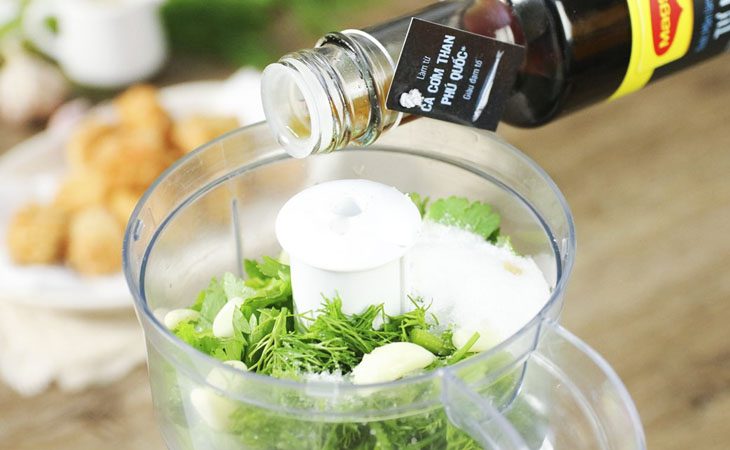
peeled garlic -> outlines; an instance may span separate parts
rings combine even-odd
[[[230,426],[230,417],[237,407],[237,403],[230,399],[225,398],[209,388],[203,387],[196,387],[191,390],[190,395],[190,400],[199,417],[211,428],[218,431],[226,431]],[[240,376],[218,368],[213,368],[206,378],[206,382],[215,387],[223,391],[240,390],[243,384]],[[229,360],[222,363],[226,365],[242,371],[247,371],[247,367],[243,362],[236,360]]]
[[[230,390],[239,387],[241,378],[239,374],[232,374],[228,371],[222,370],[218,368],[213,368],[205,379],[209,384],[222,390]],[[236,360],[231,360],[227,361],[224,361],[223,364],[244,372],[248,370],[247,366],[242,361]]]
[[[223,364],[230,366],[241,371],[248,371],[248,366],[247,368],[246,364],[239,360],[228,360],[223,362]]]
[[[46,119],[63,101],[70,91],[69,84],[58,68],[46,61],[27,52],[18,44],[8,44],[4,50],[5,63],[0,70],[0,118],[13,123],[23,123],[38,119]]]
[[[486,351],[497,345],[500,341],[494,334],[487,330],[482,328],[478,329],[467,327],[459,327],[454,330],[452,337],[452,343],[456,349],[464,347],[474,334],[475,332],[479,333],[479,337],[475,343],[470,347],[469,352],[474,352],[474,353]]]
[[[196,320],[200,317],[199,312],[189,309],[177,309],[167,312],[164,316],[163,322],[166,327],[171,330],[177,327],[181,323],[185,321]]]
[[[161,308],[157,308],[152,311],[153,316],[160,322],[164,324],[164,318],[169,311],[171,311],[167,308],[165,308],[159,307]]]
[[[368,384],[392,381],[396,380],[413,371],[424,368],[431,364],[437,357],[421,346],[407,342],[395,342],[376,348],[370,353],[365,355],[362,360],[352,371],[352,380],[354,384]]]
[[[213,335],[219,338],[231,338],[234,334],[233,319],[234,311],[243,304],[243,299],[238,297],[234,297],[227,302],[220,310],[214,319],[212,327]]]
[[[190,400],[192,405],[201,419],[211,428],[217,431],[226,431],[230,426],[230,417],[237,407],[236,403],[219,395],[210,389],[202,387],[192,388],[190,395]]]

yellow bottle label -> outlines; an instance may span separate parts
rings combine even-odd
[[[623,81],[619,88],[610,99],[614,99],[638,90],[644,87],[650,80],[655,70],[660,67],[684,57],[688,51],[692,40],[694,21],[694,0],[628,0],[632,32],[632,43],[631,54],[628,69]]]

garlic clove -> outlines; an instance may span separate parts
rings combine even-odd
[[[486,329],[482,328],[477,329],[472,327],[457,327],[454,331],[452,337],[452,343],[455,348],[459,349],[465,346],[474,333],[479,333],[479,337],[472,347],[470,347],[469,352],[475,353],[489,350],[501,342],[493,333]]]
[[[234,311],[243,304],[243,299],[238,297],[234,297],[225,304],[216,315],[213,322],[212,329],[214,336],[220,338],[231,338],[234,334],[233,319]]]
[[[392,381],[396,380],[413,371],[424,368],[431,364],[437,357],[421,346],[407,342],[395,342],[376,348],[370,353],[365,355],[362,360],[352,371],[352,380],[354,384],[369,384]]]
[[[237,407],[236,403],[219,395],[208,388],[198,387],[190,390],[190,400],[193,407],[201,419],[212,429],[218,431],[228,431],[231,422],[230,417]]]
[[[0,72],[0,118],[12,123],[23,123],[38,119],[46,119],[63,101],[70,91],[69,84],[60,71],[52,64],[23,50],[20,45],[7,47],[4,52],[6,60]]]
[[[237,360],[227,360],[229,361],[225,361],[222,363],[229,366],[242,371],[248,371],[248,366],[247,368],[246,364],[241,361]]]
[[[217,368],[213,368],[206,378],[206,382],[213,386],[222,390],[236,390],[242,386],[240,374],[233,374],[228,371]],[[227,361],[224,361],[223,364],[244,372],[248,370],[247,366],[242,361],[234,360]]]
[[[171,311],[167,308],[164,308],[160,307],[162,308],[157,308],[152,311],[153,316],[160,322],[164,324],[164,319],[166,315],[166,314]]]
[[[181,323],[186,321],[197,320],[200,316],[199,312],[189,309],[177,309],[167,312],[164,316],[163,323],[167,328],[171,330],[177,327]]]
[[[230,425],[230,417],[237,407],[237,403],[230,399],[225,398],[209,388],[203,387],[196,387],[191,390],[190,395],[190,401],[198,415],[210,428],[219,431],[225,431],[229,429]],[[219,368],[213,368],[206,378],[206,382],[212,386],[223,391],[240,391],[243,385],[243,381],[239,374],[233,374]],[[241,371],[248,371],[247,367],[242,361],[234,360],[223,361],[224,364]]]

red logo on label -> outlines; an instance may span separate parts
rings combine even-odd
[[[661,56],[667,52],[671,47],[676,35],[678,23],[682,12],[682,8],[677,2],[677,0],[650,0],[654,50],[657,56]]]

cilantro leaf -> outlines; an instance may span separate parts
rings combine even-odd
[[[219,282],[216,278],[212,278],[208,286],[199,295],[193,308],[199,311],[201,315],[201,325],[208,328],[211,326],[216,315],[227,301],[226,293],[223,284]]]
[[[245,342],[237,333],[234,337],[226,339],[218,339],[218,345],[212,353],[212,356],[222,361],[235,360],[241,360]]]
[[[289,266],[281,263],[275,259],[264,255],[262,263],[257,264],[257,267],[260,273],[266,277],[273,278],[278,278],[284,280],[290,280],[290,270]]]
[[[244,269],[249,279],[250,278],[265,278],[266,276],[259,270],[258,266],[258,262],[255,260],[246,259],[244,262]]]
[[[250,325],[250,321],[246,319],[242,312],[240,308],[236,308],[233,313],[233,324],[234,330],[238,333],[246,334],[250,335],[252,331],[252,327]],[[251,317],[256,317],[252,315]]]
[[[257,310],[264,308],[275,307],[284,307],[292,309],[292,295],[291,284],[289,280],[271,279],[264,280],[258,279],[246,281],[246,285],[253,288],[253,293],[245,301],[243,307],[244,314],[248,319]]]
[[[236,297],[244,299],[256,293],[253,289],[245,285],[244,281],[233,274],[228,272],[224,274],[222,283],[224,291],[228,301],[229,300]]]
[[[407,194],[410,199],[416,206],[422,218],[423,218],[426,212],[430,198],[428,197],[422,197],[420,194],[413,192]]]
[[[423,219],[439,223],[445,225],[458,227],[479,235],[492,242],[495,242],[499,235],[499,228],[501,219],[498,213],[492,210],[490,205],[478,201],[470,202],[467,198],[452,196],[444,199],[438,199],[429,205]]]
[[[173,331],[175,335],[186,343],[202,352],[210,355],[217,346],[217,338],[214,337],[210,331],[198,331],[195,324],[191,322],[181,322]]]
[[[264,257],[261,263],[249,260],[244,263],[246,271],[250,278],[243,282],[244,286],[251,290],[247,294],[243,307],[244,316],[250,320],[254,313],[260,309],[273,307],[293,310],[290,267],[270,257]]]
[[[173,331],[176,336],[194,348],[213,357],[223,361],[230,360],[240,360],[242,355],[245,342],[240,335],[225,339],[220,339],[214,336],[211,330],[199,330],[193,322],[183,322],[176,327]]]

